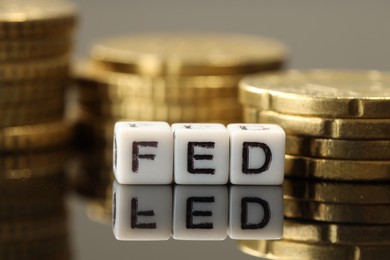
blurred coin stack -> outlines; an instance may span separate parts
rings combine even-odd
[[[244,107],[244,117],[246,122],[276,123],[282,126],[287,133],[286,150],[286,179],[284,183],[284,212],[285,218],[283,239],[278,241],[240,241],[239,246],[243,251],[256,256],[274,259],[384,259],[390,252],[390,187],[388,183],[390,179],[390,74],[373,71],[293,71],[248,77],[240,83],[240,100]]]
[[[92,47],[90,59],[79,64],[76,70],[78,100],[80,107],[81,128],[80,143],[90,141],[87,147],[98,147],[88,154],[80,167],[82,174],[75,174],[73,181],[77,191],[85,195],[96,195],[99,200],[104,198],[104,192],[112,177],[112,146],[114,122],[121,120],[183,122],[217,122],[226,124],[241,121],[242,110],[238,100],[238,82],[244,75],[259,72],[280,70],[286,61],[286,50],[283,44],[274,40],[253,36],[226,34],[196,33],[156,33],[106,39]],[[95,183],[99,189],[92,189],[90,183]],[[102,200],[100,204],[105,205],[107,200]],[[95,202],[93,209],[99,209]]]
[[[113,123],[119,120],[154,121],[166,121],[170,123],[183,122],[213,122],[228,123],[241,121],[241,108],[237,99],[238,87],[238,81],[245,75],[251,73],[281,69],[286,59],[286,50],[282,44],[274,40],[250,36],[226,34],[188,33],[147,34],[107,39],[93,46],[90,60],[80,65],[77,71],[79,101],[83,118],[92,124],[98,133],[98,138],[102,137],[103,131],[107,133],[106,139],[111,145],[112,141]]]
[[[75,23],[76,15],[74,6],[67,2],[59,1],[40,1],[17,0],[13,1],[1,1],[0,7],[0,152],[10,152],[51,148],[61,146],[69,140],[70,126],[64,121],[65,95],[65,88],[69,82],[69,65],[72,46],[73,31]]]
[[[76,16],[76,11],[73,5],[64,1],[48,1],[9,0],[0,2],[0,187],[0,245],[0,259],[69,259],[66,226],[66,219],[64,199],[64,164],[68,155],[66,147],[71,140],[72,130],[71,125],[64,119],[65,101],[65,89],[69,82],[69,66]]]

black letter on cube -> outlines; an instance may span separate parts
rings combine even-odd
[[[193,217],[198,216],[212,216],[212,212],[210,211],[203,211],[193,210],[193,204],[196,203],[212,203],[215,201],[214,197],[190,197],[187,199],[186,210],[186,228],[189,229],[213,229],[213,223],[208,222],[196,224],[193,223]]]
[[[132,198],[131,203],[131,228],[133,229],[137,228],[142,229],[156,229],[156,223],[138,223],[138,216],[153,216],[155,215],[153,210],[142,211],[138,211],[138,198],[134,197],[136,198]]]
[[[152,141],[148,141],[150,142],[133,142],[132,147],[132,171],[136,173],[138,172],[139,168],[139,159],[154,160],[156,155],[152,154],[139,154],[139,147],[158,147],[158,142]]]
[[[195,168],[194,163],[195,160],[213,160],[213,155],[207,154],[195,154],[195,146],[201,147],[205,148],[210,149],[214,148],[215,144],[214,142],[188,142],[187,157],[187,171],[192,174],[215,174],[215,169],[211,168]]]
[[[268,145],[264,143],[254,142],[243,142],[243,146],[242,157],[243,158],[242,163],[242,172],[245,174],[259,174],[269,169],[272,159],[272,154],[271,150]],[[249,168],[249,149],[250,147],[254,148],[258,148],[263,150],[265,155],[265,159],[264,163],[261,167],[257,168],[253,168],[253,169]]]
[[[257,229],[264,228],[269,222],[271,215],[270,207],[268,202],[262,199],[255,197],[243,197],[241,201],[241,229]],[[248,203],[257,204],[263,208],[264,213],[263,217],[258,223],[254,223],[252,224],[248,223]]]

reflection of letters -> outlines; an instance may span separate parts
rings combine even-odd
[[[158,142],[153,141],[145,142],[141,142],[143,141],[139,142],[133,142],[132,147],[132,171],[134,172],[138,172],[139,168],[139,159],[154,160],[156,155],[152,154],[139,154],[139,147],[156,147],[158,146]]]
[[[138,217],[141,216],[146,216],[144,217],[150,216],[154,216],[155,214],[153,210],[138,211],[138,197],[137,199],[136,197],[131,199],[131,228],[133,229],[137,228],[142,229],[156,229],[156,223],[151,222],[149,223],[142,223],[138,222]]]
[[[243,142],[242,159],[242,172],[245,174],[259,174],[269,169],[271,163],[272,157],[272,153],[269,147],[269,146],[264,143],[256,142]],[[263,165],[258,168],[249,168],[249,154],[250,148],[253,148],[262,149],[265,155],[265,159]]]
[[[210,149],[214,148],[215,144],[214,142],[188,142],[187,157],[187,170],[189,173],[196,174],[215,174],[215,169],[211,168],[195,168],[194,163],[195,165],[195,160],[213,160],[214,156],[210,154],[195,154],[195,146]]]
[[[271,215],[270,207],[268,202],[260,198],[256,197],[243,197],[241,201],[241,229],[257,229],[264,228],[269,222]],[[255,223],[248,223],[249,207],[250,204],[254,205],[252,207],[258,206],[262,207],[264,213],[262,218],[259,222]]]
[[[186,210],[186,228],[189,229],[213,229],[213,223],[209,222],[207,222],[196,224],[194,223],[193,218],[197,216],[206,217],[212,216],[212,212],[207,210],[206,211],[194,210],[193,210],[195,202],[196,203],[212,203],[215,201],[214,197],[190,197],[187,199]]]

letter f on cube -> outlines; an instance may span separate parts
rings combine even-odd
[[[170,126],[165,122],[119,122],[115,124],[114,135],[114,147],[113,151],[114,163],[113,167],[115,176],[118,182],[122,184],[171,184],[173,177],[173,134]]]

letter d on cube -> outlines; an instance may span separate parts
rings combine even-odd
[[[272,124],[231,124],[227,126],[230,138],[230,181],[232,184],[247,185],[281,185],[284,178],[285,133],[280,126]]]
[[[115,124],[113,153],[114,161],[113,165],[115,177],[120,184],[171,184],[173,177],[173,136],[171,128],[166,122],[119,122]]]

